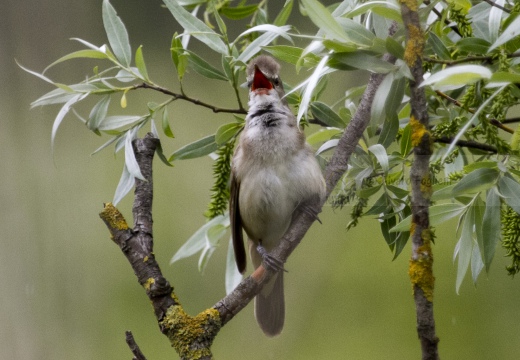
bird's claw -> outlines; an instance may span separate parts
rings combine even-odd
[[[288,271],[284,269],[284,263],[280,260],[273,256],[269,254],[265,248],[260,244],[259,244],[256,249],[257,251],[261,256],[263,260],[263,265],[270,270],[275,271],[282,271],[286,272]]]
[[[321,224],[322,224],[322,222],[318,216],[318,212],[312,207],[308,206],[303,206],[302,211],[313,217],[313,218]]]

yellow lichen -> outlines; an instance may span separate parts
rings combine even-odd
[[[100,213],[100,217],[112,228],[119,230],[127,230],[129,227],[126,221],[123,216],[119,211],[111,202],[104,204],[104,210]]]
[[[404,57],[405,62],[409,67],[413,67],[418,59],[422,57],[425,41],[421,29],[416,26],[412,24],[408,24],[408,32],[409,36],[407,41],[406,46]]]
[[[143,258],[143,262],[147,262],[149,260],[149,256],[148,255]]]
[[[415,11],[416,12],[418,8],[418,2],[415,0],[400,0],[401,3],[408,7],[411,11]]]
[[[148,278],[143,285],[143,287],[144,287],[146,291],[150,291],[151,285],[155,283],[155,279],[153,278]]]
[[[433,302],[434,277],[432,268],[433,266],[433,257],[431,249],[431,229],[426,229],[421,232],[421,236],[423,241],[423,245],[417,249],[417,255],[410,260],[409,265],[409,274],[413,289],[415,290],[416,286],[420,288],[428,301]]]
[[[211,356],[209,346],[216,333],[220,330],[221,324],[219,313],[216,309],[212,308],[204,311],[194,317],[188,316],[180,305],[175,305],[170,307],[160,325],[167,330],[167,335],[172,345],[176,350],[181,358],[198,359],[204,357]],[[209,341],[207,348],[193,347],[192,345],[198,343],[205,343]]]
[[[411,141],[413,146],[415,147],[419,146],[422,140],[424,135],[429,135],[429,132],[425,126],[413,115],[411,115],[410,118],[409,122],[412,128],[412,132]]]

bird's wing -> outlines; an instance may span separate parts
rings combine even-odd
[[[231,175],[230,198],[230,205],[229,209],[231,228],[235,258],[239,272],[244,273],[246,266],[246,254],[243,237],[242,220],[240,215],[239,202],[239,195],[240,185],[233,171]]]

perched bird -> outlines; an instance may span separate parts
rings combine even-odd
[[[315,199],[322,199],[325,195],[325,183],[317,161],[284,97],[283,85],[279,75],[280,66],[272,57],[262,55],[252,60],[247,66],[247,82],[249,89],[249,109],[246,119],[246,123],[232,160],[231,180],[230,215],[235,257],[239,271],[243,273],[246,266],[246,256],[242,228],[247,233],[250,256],[255,269],[261,265],[262,261],[278,271],[255,299],[255,316],[261,328],[267,336],[279,335],[283,328],[285,315],[283,284],[283,264],[276,265],[278,261],[268,254],[277,246],[291,223],[297,207]]]

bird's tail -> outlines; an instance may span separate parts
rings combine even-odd
[[[268,336],[272,337],[280,334],[284,326],[285,312],[284,293],[283,276],[283,272],[278,272],[270,281],[255,298],[255,316],[258,323],[264,333]]]

